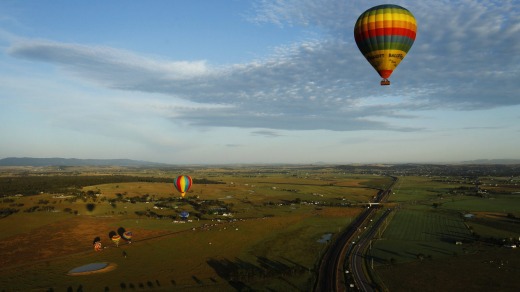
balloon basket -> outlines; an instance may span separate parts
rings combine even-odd
[[[382,79],[380,83],[381,85],[382,86],[390,85],[390,81],[386,79],[383,80]]]

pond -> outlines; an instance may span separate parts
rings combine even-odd
[[[322,243],[327,243],[332,237],[332,233],[328,233],[323,235],[322,236],[318,241],[317,239],[317,242]]]
[[[100,262],[98,263],[93,263],[81,266],[73,269],[68,272],[68,274],[73,274],[89,272],[97,271],[105,268],[110,264],[106,262]]]

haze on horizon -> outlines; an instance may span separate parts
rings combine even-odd
[[[0,1],[0,145],[0,157],[123,158],[177,164],[259,163],[301,163],[448,162],[481,159],[520,159],[520,12],[520,1],[461,0],[436,2],[393,1],[413,12],[418,22],[418,35],[413,47],[391,77],[392,86],[379,86],[379,77],[358,50],[353,38],[353,26],[359,14],[380,2],[376,1],[272,0],[244,1],[103,1],[73,2],[62,0],[50,1]]]

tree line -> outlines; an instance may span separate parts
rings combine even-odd
[[[114,183],[139,182],[147,182],[170,183],[174,180],[170,178],[154,177],[144,177],[120,175],[103,175],[99,176],[28,176],[6,177],[0,177],[0,196],[10,196],[20,194],[26,196],[35,195],[43,192],[48,193],[74,194],[81,190],[83,187],[101,184]],[[204,178],[200,179],[193,179],[194,184],[223,184],[223,182],[214,181]]]

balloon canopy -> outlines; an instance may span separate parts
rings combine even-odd
[[[120,239],[121,241],[121,236],[120,236],[117,234],[116,234],[112,236],[111,239],[116,245],[117,246],[118,246]]]
[[[129,241],[131,240],[133,235],[132,231],[127,231],[123,233],[123,237],[124,239]]]
[[[180,192],[182,197],[184,197],[186,193],[191,188],[192,184],[192,180],[190,176],[185,175],[181,175],[174,179],[174,185],[176,189]]]
[[[97,251],[101,251],[102,249],[102,245],[100,241],[98,241],[93,244],[94,246],[94,250]]]
[[[415,41],[417,29],[416,19],[410,11],[400,6],[391,4],[375,6],[362,13],[357,20],[354,27],[354,38],[359,49],[366,59],[374,68],[383,79],[380,85],[389,85],[391,81],[387,80],[409,51]]]

